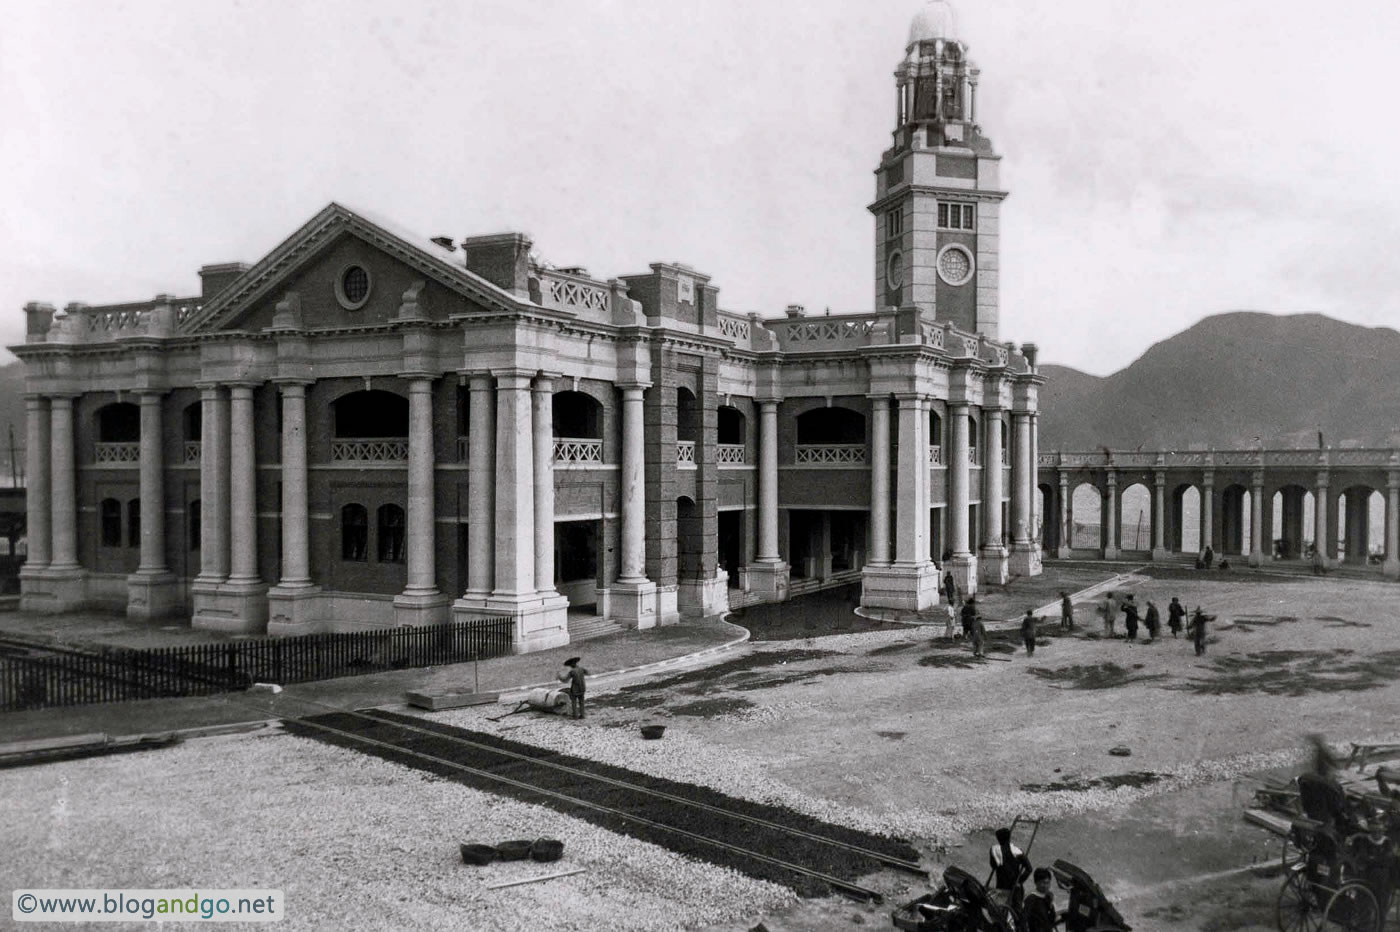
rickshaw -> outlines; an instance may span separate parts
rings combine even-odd
[[[932,894],[928,894],[901,906],[892,913],[893,925],[906,932],[1017,932],[1013,914],[992,901],[984,885],[969,873],[955,866],[949,866],[944,871],[940,888]]]
[[[1064,914],[1064,932],[1130,932],[1131,927],[1108,899],[1101,889],[1085,871],[1070,862],[1058,859],[1052,863],[1051,870],[1058,886],[1067,892],[1068,904]]]

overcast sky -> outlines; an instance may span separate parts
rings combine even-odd
[[[894,127],[894,71],[920,0],[461,0],[457,3],[263,0],[51,0],[7,6],[0,50],[0,342],[21,341],[25,301],[110,303],[197,292],[201,264],[258,260],[332,199],[429,236],[525,230],[541,258],[608,277],[645,270],[650,261],[682,260],[713,276],[725,309],[778,314],[788,302],[845,313],[873,307],[873,171]],[[1400,5],[1390,0],[1173,0],[962,0],[957,26],[982,74],[978,118],[1003,156],[1002,339],[1040,343],[1044,359],[1103,375],[1124,367],[1154,343],[1220,310],[1317,311],[1360,324],[1392,326],[1400,316],[1400,135],[1394,114],[1400,73]]]

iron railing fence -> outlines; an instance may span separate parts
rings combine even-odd
[[[513,627],[511,618],[484,618],[438,625],[284,637],[161,648],[83,650],[25,643],[7,638],[0,640],[0,711],[4,711],[152,698],[207,695],[246,688],[256,681],[285,685],[390,670],[450,664],[509,655],[512,651]]]

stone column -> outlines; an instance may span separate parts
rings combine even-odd
[[[303,588],[311,585],[309,553],[309,501],[306,421],[306,384],[299,382],[288,382],[281,385],[283,425],[281,444],[282,476],[282,560],[280,588]]]
[[[1262,511],[1264,506],[1263,483],[1264,479],[1262,471],[1255,471],[1252,476],[1251,495],[1250,538],[1250,552],[1248,558],[1248,564],[1255,567],[1262,565],[1264,557],[1262,546]]]
[[[1039,462],[1038,413],[1032,411],[1029,416],[1031,426],[1030,443],[1030,462],[1028,478],[1030,485],[1030,507],[1031,541],[1038,552],[1042,548],[1043,540],[1042,504],[1038,478]]]
[[[1330,476],[1327,469],[1317,471],[1314,492],[1314,546],[1322,556],[1325,567],[1333,566],[1333,555],[1329,539],[1334,540],[1329,533],[1328,498],[1330,494]]]
[[[1119,555],[1118,541],[1119,535],[1118,504],[1118,495],[1116,471],[1110,468],[1106,478],[1105,513],[1105,548],[1104,555],[1105,559],[1117,559]]]
[[[889,454],[890,436],[890,400],[887,394],[870,395],[872,407],[872,431],[871,552],[870,564],[886,566],[889,562],[889,520],[890,498]]]
[[[1382,571],[1390,578],[1400,577],[1400,471],[1392,469],[1387,472],[1387,502],[1385,516],[1385,556]]]
[[[757,559],[760,563],[780,563],[777,541],[777,500],[777,401],[760,401],[760,452],[759,499],[760,515],[758,552]]]
[[[553,377],[541,374],[534,379],[533,414],[535,509],[535,589],[543,593],[555,594],[555,564],[554,555],[555,533],[555,503],[553,470],[554,446],[552,413]]]
[[[164,487],[162,447],[162,393],[144,392],[140,394],[140,419],[139,482],[141,535],[138,573],[154,574],[166,572]]]
[[[161,618],[175,613],[179,607],[175,589],[175,579],[168,569],[166,557],[165,510],[162,413],[163,392],[141,392],[140,397],[140,421],[139,480],[141,537],[138,570],[128,577],[127,616],[139,619]]]
[[[410,597],[437,596],[439,592],[436,586],[435,467],[433,421],[433,387],[431,378],[416,376],[410,379],[408,488],[406,518],[406,587],[402,595]]]
[[[911,491],[915,497],[914,550],[915,564],[922,565],[929,563],[930,555],[929,463],[928,458],[929,425],[928,421],[929,401],[922,396],[916,396],[913,403],[915,410],[915,451],[916,467],[913,472]]]
[[[981,552],[980,574],[984,582],[1000,585],[1005,583],[1009,575],[1009,564],[1002,518],[1004,470],[1001,426],[1004,412],[997,408],[983,408],[986,431],[986,458],[983,468],[983,519],[985,542]]]
[[[51,524],[52,548],[50,568],[55,571],[71,572],[80,570],[76,546],[76,471],[73,428],[73,395],[53,395],[51,399],[50,419],[51,459]]]
[[[26,395],[26,472],[27,554],[21,577],[32,575],[38,570],[46,569],[52,558],[51,517],[51,466],[50,413],[48,399],[39,395]]]
[[[1213,524],[1214,474],[1212,470],[1206,470],[1203,476],[1203,486],[1201,496],[1201,532],[1200,553],[1203,553],[1207,546],[1214,550],[1214,529]]]
[[[918,548],[920,523],[927,525],[927,514],[920,515],[922,501],[921,488],[925,484],[919,481],[920,474],[927,475],[927,446],[921,444],[924,432],[919,430],[919,418],[922,412],[918,395],[898,395],[899,415],[898,473],[902,485],[897,504],[896,527],[896,549],[895,562],[902,565],[916,565],[921,562]]]
[[[201,511],[201,568],[196,585],[222,583],[228,577],[227,538],[228,495],[228,403],[217,386],[203,385],[201,389],[201,454],[200,477]]]
[[[230,527],[232,547],[232,557],[228,582],[237,586],[261,583],[257,562],[257,533],[256,476],[253,395],[252,386],[244,384],[231,386],[230,423],[229,437],[230,447]]]
[[[622,416],[623,438],[621,481],[622,533],[622,549],[619,582],[630,584],[646,583],[645,553],[644,398],[645,385],[622,386]]]
[[[1073,543],[1073,528],[1074,524],[1073,503],[1073,498],[1068,485],[1068,476],[1063,470],[1059,470],[1057,475],[1059,492],[1060,510],[1059,557],[1068,558],[1071,554]]]
[[[960,557],[970,557],[969,540],[969,507],[970,457],[968,404],[948,404],[950,444],[949,458],[947,464],[949,545],[955,561]],[[904,433],[903,412],[901,408],[901,461],[899,470],[901,478],[907,473],[904,463],[902,437]],[[903,495],[897,506],[903,511]]]
[[[269,618],[267,628],[268,634],[291,635],[311,633],[315,629],[313,623],[320,620],[319,587],[313,584],[310,574],[309,538],[309,483],[306,423],[306,382],[286,381],[279,384],[282,410],[281,455],[281,564],[279,582],[267,592]]]
[[[529,395],[531,375],[512,370],[497,372],[496,505],[496,537],[495,586],[493,598],[517,599],[534,591],[534,485],[532,420]]]
[[[1162,470],[1155,470],[1154,475],[1153,526],[1153,538],[1154,542],[1152,556],[1152,560],[1165,560],[1169,555],[1165,539],[1166,513],[1165,489],[1166,479],[1166,473]]]
[[[490,593],[493,583],[493,521],[495,490],[494,463],[495,417],[491,375],[484,373],[472,374],[469,383],[469,445],[468,466],[469,474],[468,529],[468,583],[466,597],[475,600],[485,599]]]

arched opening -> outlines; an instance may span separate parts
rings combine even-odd
[[[1347,563],[1380,563],[1384,556],[1384,520],[1385,502],[1382,494],[1366,485],[1355,485],[1344,489],[1338,497],[1336,553]]]
[[[107,498],[102,500],[99,507],[100,525],[100,540],[101,546],[111,548],[120,547],[122,540],[122,505],[119,500],[112,498]]]
[[[809,410],[796,417],[797,445],[865,445],[865,418],[860,412],[841,407],[828,407]]]
[[[935,466],[944,464],[943,452],[945,448],[944,437],[944,421],[937,411],[930,409],[929,416],[928,434],[930,450],[930,463]]]
[[[1312,495],[1305,487],[1297,485],[1287,485],[1276,491],[1269,499],[1267,513],[1271,531],[1270,538],[1264,541],[1265,546],[1271,549],[1272,557],[1277,560],[1291,560],[1309,556],[1312,537],[1311,529],[1313,522],[1310,505]]]
[[[1169,549],[1176,552],[1199,553],[1204,549],[1203,529],[1201,525],[1201,493],[1195,485],[1183,484],[1175,487],[1171,493],[1172,519],[1170,525],[1172,532],[1169,542]]]
[[[1086,481],[1076,485],[1071,493],[1071,517],[1068,543],[1071,548],[1100,550],[1105,546],[1101,526],[1102,521],[1103,495],[1094,483]]]
[[[139,498],[133,498],[128,501],[126,505],[127,518],[126,531],[126,543],[129,548],[139,548],[141,533],[141,511]]]
[[[968,413],[967,418],[969,457],[969,465],[974,466],[981,465],[980,452],[980,426],[976,417]]]
[[[356,503],[343,505],[341,512],[342,560],[353,562],[367,562],[368,527],[368,512],[364,506]]]
[[[1153,545],[1152,508],[1151,492],[1144,483],[1136,482],[1122,490],[1120,497],[1118,546],[1120,550],[1137,551],[1150,551]]]
[[[1061,511],[1058,501],[1058,491],[1049,483],[1042,483],[1037,487],[1040,497],[1042,520],[1042,535],[1041,544],[1043,552],[1051,554],[1059,549],[1061,534]],[[1002,527],[1006,529],[1006,503],[1002,502],[1003,518]]]
[[[404,396],[381,390],[361,390],[344,395],[332,402],[334,436],[338,439],[407,438],[409,430],[409,402]]]
[[[377,511],[376,529],[377,533],[377,560],[382,563],[405,563],[405,513],[403,508],[393,503],[380,505]]]
[[[701,566],[703,550],[702,525],[700,513],[694,501],[686,496],[681,496],[676,499],[677,517],[678,569],[678,579],[687,581],[701,578]]]
[[[1226,487],[1221,493],[1220,536],[1219,554],[1240,556],[1249,554],[1250,538],[1251,505],[1249,490],[1243,485],[1235,484]]]
[[[601,404],[589,394],[572,390],[555,393],[552,399],[552,418],[555,460],[556,464],[579,463],[602,463],[603,411]]]
[[[720,406],[717,410],[717,465],[724,466],[744,465],[746,461],[745,447],[746,421],[743,415],[737,408],[730,406]]]
[[[140,408],[135,404],[122,402],[105,405],[96,412],[99,443],[140,443]]]
[[[677,387],[676,392],[677,426],[677,440],[693,443],[699,439],[700,427],[700,416],[698,403],[695,395],[688,389],[684,387]]]
[[[182,452],[181,457],[183,462],[189,464],[199,463],[201,456],[202,432],[202,402],[196,401],[184,407],[180,419],[181,424]]]

